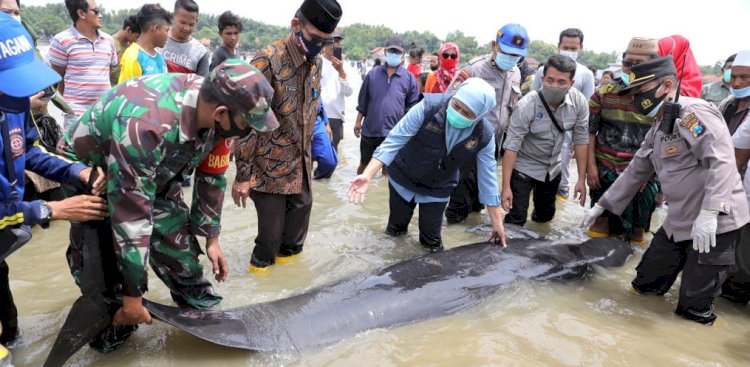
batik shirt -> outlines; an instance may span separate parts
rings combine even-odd
[[[106,168],[108,205],[116,243],[115,249],[126,284],[125,295],[138,296],[145,291],[148,251],[154,226],[153,203],[156,196],[179,202],[183,201],[181,185],[187,174],[199,165],[214,147],[214,129],[199,129],[196,125],[196,107],[203,78],[194,74],[160,74],[131,79],[111,90],[87,110],[65,135],[57,149],[68,158]],[[197,170],[201,178],[195,180],[190,220],[194,235],[217,237],[220,231],[220,218],[226,182],[223,174],[211,174]]]

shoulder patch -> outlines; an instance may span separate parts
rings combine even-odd
[[[694,138],[696,138],[702,134],[706,130],[702,123],[697,117],[694,113],[691,113],[686,116],[680,121],[679,125],[684,128],[691,132]]]

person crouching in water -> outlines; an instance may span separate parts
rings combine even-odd
[[[419,203],[419,221],[420,243],[432,252],[440,251],[443,247],[441,236],[442,217],[450,197],[459,180],[459,169],[464,162],[477,162],[480,202],[487,206],[492,224],[491,242],[506,244],[504,227],[501,214],[495,155],[494,128],[485,117],[495,106],[495,90],[481,78],[469,78],[454,93],[436,94],[425,94],[423,100],[416,105],[398,122],[375,152],[363,173],[353,179],[347,195],[352,203],[362,203],[373,175],[387,164],[389,172],[389,198],[390,212],[386,233],[395,236],[406,233],[415,207]]]

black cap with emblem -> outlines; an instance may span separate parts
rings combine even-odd
[[[673,59],[671,55],[666,56],[650,60],[631,67],[628,73],[629,77],[627,83],[622,79],[621,80],[622,87],[619,92],[625,92],[656,79],[668,76],[674,76],[677,74]]]
[[[305,0],[302,4],[299,9],[303,16],[320,31],[326,33],[331,33],[334,31],[340,20],[342,15],[342,10],[339,4],[336,0]]]

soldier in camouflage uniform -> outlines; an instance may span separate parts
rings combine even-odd
[[[201,253],[196,236],[206,237],[206,253],[212,263],[216,281],[224,281],[227,275],[227,262],[219,246],[220,218],[226,182],[223,170],[213,170],[210,174],[198,168],[194,187],[192,207],[184,203],[181,184],[187,174],[198,167],[221,138],[244,137],[252,130],[269,131],[279,126],[269,106],[274,94],[271,86],[257,69],[239,59],[231,59],[220,65],[205,79],[195,74],[159,74],[131,79],[108,92],[85,112],[64,136],[57,149],[68,158],[105,168],[107,179],[107,196],[112,230],[114,251],[121,277],[123,305],[113,316],[113,325],[133,325],[151,321],[150,315],[142,305],[142,296],[147,290],[147,264],[151,264],[154,271],[170,289],[175,302],[182,307],[205,309],[220,303],[222,297],[215,294],[209,281],[205,279],[197,256]],[[118,339],[117,345],[105,344],[98,350],[109,351],[119,345],[136,328],[127,326],[124,335],[111,326],[99,336],[104,339]],[[78,281],[83,254],[81,243],[72,243],[68,258],[73,275]],[[229,162],[213,162],[214,166],[228,167]],[[71,239],[78,238],[72,229]]]

